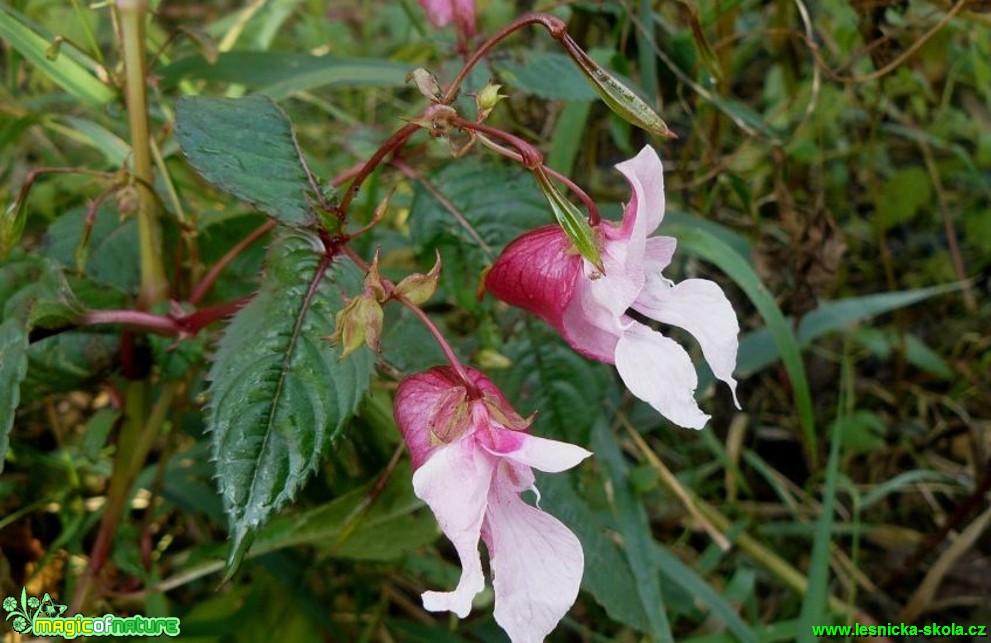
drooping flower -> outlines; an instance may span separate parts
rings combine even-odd
[[[734,370],[738,345],[738,321],[730,303],[716,282],[690,278],[676,284],[662,275],[676,249],[676,239],[663,236],[649,237],[662,222],[665,206],[662,164],[655,151],[647,145],[637,156],[616,166],[630,183],[632,194],[620,224],[604,221],[595,228],[605,274],[576,253],[559,226],[547,226],[525,233],[508,245],[487,275],[486,286],[496,297],[539,316],[556,329],[577,352],[605,363],[614,363],[627,388],[671,421],[685,427],[702,428],[709,417],[700,410],[694,397],[698,377],[686,351],[677,343],[637,319],[644,317],[683,328],[697,339],[715,377],[729,384],[736,402]]]
[[[458,32],[460,38],[466,40],[476,33],[476,10],[474,0],[418,0],[419,4],[426,14],[430,22],[436,27],[443,27],[453,22]]]
[[[540,642],[551,631],[575,601],[583,573],[584,559],[580,542],[570,530],[554,517],[523,501],[521,492],[535,489],[532,468],[547,472],[560,472],[576,466],[591,453],[575,445],[537,437],[528,433],[529,422],[518,415],[495,385],[477,370],[466,369],[472,385],[466,385],[451,367],[437,367],[402,381],[395,397],[395,418],[412,455],[414,492],[431,508],[447,538],[453,543],[462,564],[462,574],[455,590],[448,592],[427,591],[422,596],[424,607],[432,611],[451,611],[463,618],[469,614],[473,597],[483,589],[484,581],[478,542],[482,538],[488,551],[495,595],[495,619],[515,643]]]

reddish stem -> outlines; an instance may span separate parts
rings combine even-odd
[[[334,209],[338,217],[342,222],[346,217],[347,211],[360,186],[377,167],[387,155],[404,145],[408,140],[421,126],[414,123],[409,123],[393,133],[394,134],[382,144],[372,157],[367,161],[355,175],[338,205]]]
[[[546,165],[542,163],[543,157],[542,153],[530,143],[505,131],[461,118],[457,118],[454,123],[459,127],[476,132],[478,138],[485,146],[502,155],[518,161],[532,171],[539,168],[558,181],[579,198],[589,212],[588,220],[590,225],[594,226],[600,224],[601,216],[595,203],[591,196],[569,178]],[[500,139],[516,147],[518,151],[514,151],[499,145],[487,138],[489,136]]]
[[[82,326],[117,324],[170,337],[191,337],[210,324],[234,313],[251,300],[254,295],[244,297],[205,308],[190,314],[161,315],[135,310],[94,310],[85,312],[77,323]]]
[[[474,381],[469,377],[465,368],[450,345],[437,327],[423,310],[404,296],[393,293],[394,283],[382,277],[382,282],[391,298],[396,300],[413,313],[424,325],[435,339],[449,363],[463,383],[470,396],[476,396],[480,393]],[[372,267],[351,249],[345,245],[342,250],[356,265],[366,272]]]
[[[83,326],[109,324],[119,324],[134,328],[148,331],[165,336],[177,336],[182,329],[178,322],[170,317],[134,310],[95,310],[84,313],[79,320],[79,324]]]
[[[532,24],[539,24],[547,29],[555,39],[561,40],[561,35],[565,33],[566,26],[563,21],[553,16],[545,14],[527,14],[506,26],[491,37],[471,56],[457,75],[442,98],[440,103],[449,104],[454,101],[461,86],[474,66],[493,48],[500,42],[522,28]]]
[[[224,255],[210,270],[196,287],[190,297],[189,302],[194,305],[198,304],[208,292],[225,267],[246,249],[277,226],[275,220],[268,220],[241,241]]]

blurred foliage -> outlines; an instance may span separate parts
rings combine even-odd
[[[538,411],[537,432],[590,446],[598,455],[576,472],[542,480],[543,507],[575,529],[586,549],[585,591],[551,640],[811,640],[808,624],[854,621],[991,624],[991,537],[985,532],[991,463],[991,13],[978,1],[820,2],[523,2],[479,0],[480,31],[491,34],[525,10],[548,10],[566,20],[573,39],[658,108],[679,139],[655,142],[610,114],[542,30],[527,30],[504,43],[469,77],[469,93],[494,78],[508,96],[489,121],[539,144],[552,166],[587,188],[613,217],[628,190],[612,166],[650,141],[665,161],[669,215],[660,232],[682,238],[675,273],[717,279],[731,295],[742,322],[738,413],[721,387],[699,389],[713,418],[702,433],[675,428],[624,393],[609,369],[577,357],[539,321],[475,295],[483,267],[520,230],[552,220],[550,211],[527,174],[477,147],[455,162],[446,143],[421,136],[363,186],[352,212],[358,227],[394,188],[385,221],[356,244],[364,257],[381,247],[383,274],[398,277],[444,258],[441,290],[427,307],[465,359],[488,370],[522,412]],[[396,378],[443,359],[405,311],[388,310],[378,377],[348,426],[290,506],[260,532],[238,575],[218,588],[229,534],[202,412],[207,364],[225,352],[219,323],[181,344],[94,325],[56,334],[43,273],[55,271],[82,306],[95,309],[120,307],[138,293],[135,188],[119,171],[131,162],[121,49],[110,4],[11,0],[0,6],[0,434],[0,449],[10,441],[0,482],[0,595],[49,592],[69,603],[93,551],[121,433],[122,344],[148,359],[156,392],[172,391],[162,430],[128,494],[128,507],[97,585],[92,611],[181,616],[183,637],[205,641],[280,640],[504,641],[491,616],[491,591],[463,623],[421,610],[419,593],[454,583],[457,558],[412,492],[390,409]],[[208,268],[264,221],[253,208],[207,185],[178,151],[175,129],[179,96],[268,96],[291,118],[301,155],[324,182],[368,158],[389,134],[422,109],[423,97],[403,80],[410,68],[427,66],[444,84],[460,67],[453,30],[433,30],[415,2],[261,0],[249,3],[156,2],[148,27],[150,124],[172,299],[185,303]],[[258,289],[266,242],[253,245],[228,266],[202,305],[220,304]],[[233,193],[257,202],[266,185],[244,180]],[[238,130],[242,123],[220,119],[208,128]],[[300,200],[273,181],[274,197]]]

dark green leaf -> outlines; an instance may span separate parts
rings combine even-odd
[[[272,244],[262,288],[256,298],[236,315],[222,338],[209,376],[212,383],[207,418],[212,437],[220,489],[231,524],[232,538],[231,561],[235,563],[243,556],[249,535],[292,498],[319,463],[319,459],[355,411],[369,385],[373,360],[370,352],[363,347],[344,360],[339,360],[340,350],[325,339],[333,333],[336,313],[342,308],[345,295],[361,288],[361,274],[349,260],[337,256],[327,267],[322,260],[322,245],[316,237],[303,233],[287,233]],[[320,283],[310,291],[315,279]]]
[[[390,560],[435,540],[440,535],[436,520],[427,512],[413,513],[424,506],[413,494],[411,479],[413,475],[407,462],[402,462],[390,475],[388,481],[381,490],[376,491],[377,479],[324,505],[297,515],[276,518],[258,536],[252,554],[305,544],[316,546],[334,557],[367,560]]]
[[[543,323],[529,319],[524,322],[527,328],[506,345],[504,352],[514,363],[509,369],[492,372],[493,377],[522,413],[538,412],[534,428],[538,434],[547,434],[578,444],[588,444],[592,424],[604,413],[609,395],[614,386],[614,379],[608,366],[586,359],[578,354]]]
[[[140,264],[137,220],[133,218],[121,221],[118,213],[114,207],[106,205],[99,208],[90,235],[85,268],[85,274],[102,283],[124,291],[136,291],[140,276]],[[62,214],[47,230],[41,244],[40,253],[56,260],[68,271],[76,270],[80,243],[83,238],[86,212],[81,208]],[[77,293],[88,308],[103,307],[88,300],[81,293]]]
[[[654,563],[654,548],[656,544],[653,539],[646,511],[641,500],[634,495],[630,482],[628,469],[614,435],[605,421],[599,421],[592,432],[592,444],[598,461],[610,483],[612,512],[624,544],[624,552],[635,581],[638,598],[647,616],[648,630],[655,641],[674,641],[668,620],[657,567]]]
[[[246,201],[286,225],[307,227],[316,221],[311,206],[312,195],[306,172],[290,121],[283,111],[269,98],[258,96],[235,99],[186,96],[179,100],[177,110],[176,135],[180,148],[199,173],[218,188]]]
[[[539,477],[538,486],[542,495],[541,506],[563,522],[578,536],[585,554],[585,572],[582,579],[582,589],[588,592],[606,611],[611,619],[623,623],[640,631],[647,631],[649,627],[647,615],[637,593],[636,580],[621,547],[609,534],[616,529],[612,520],[607,512],[594,507],[575,490],[580,487],[587,489],[589,485],[579,484],[576,474],[559,474]],[[599,489],[604,496],[605,490]]]
[[[27,372],[27,337],[22,323],[16,319],[8,319],[0,323],[0,473],[3,469],[4,460],[9,444],[9,434],[12,428],[16,409],[19,403],[21,383]]]
[[[726,598],[703,579],[693,567],[683,562],[674,554],[657,542],[653,550],[654,557],[663,577],[668,584],[681,588],[698,603],[702,604],[717,618],[724,623],[737,640],[746,643],[756,643],[758,639],[753,630],[746,624]]]
[[[571,58],[562,53],[536,50],[514,50],[510,57],[495,60],[492,64],[502,80],[511,86],[540,98],[552,100],[591,101],[596,100],[598,96]]]

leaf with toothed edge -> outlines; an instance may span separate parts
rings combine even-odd
[[[369,386],[373,365],[372,353],[364,346],[341,361],[339,348],[326,340],[334,331],[335,317],[348,294],[359,291],[363,277],[351,261],[341,255],[325,261],[321,242],[312,234],[287,231],[272,243],[260,293],[234,317],[221,338],[209,376],[211,383],[207,417],[220,491],[230,523],[232,541],[228,562],[228,576],[232,575],[250,544],[255,530],[292,499],[319,463],[321,457],[355,411]]]
[[[316,199],[309,185],[307,172],[291,123],[285,113],[268,97],[252,96],[237,99],[185,96],[178,101],[176,116],[176,137],[181,149],[195,169],[208,181],[220,189],[248,202],[285,225],[300,227],[312,226],[316,221],[311,203]]]

